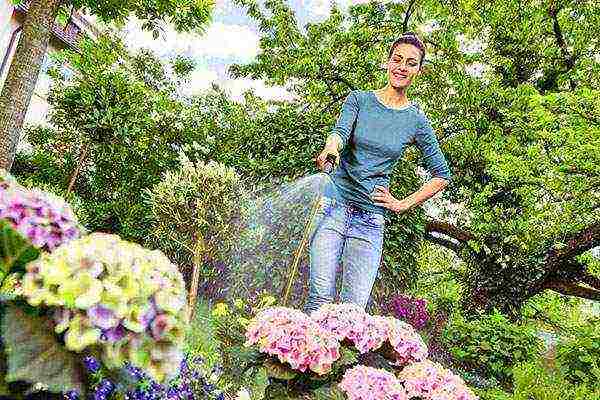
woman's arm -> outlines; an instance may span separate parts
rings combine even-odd
[[[325,146],[325,148],[329,149],[333,149],[337,151],[341,151],[343,147],[343,142],[341,137],[336,133],[331,133],[327,138]]]
[[[435,177],[423,184],[419,190],[401,200],[394,198],[386,187],[377,185],[375,188],[376,191],[373,197],[375,204],[385,207],[396,213],[402,213],[421,204],[432,197],[437,193],[445,188],[449,183],[447,179]]]
[[[407,210],[420,205],[424,202],[429,199],[442,190],[447,186],[449,182],[447,179],[436,177],[434,177],[421,186],[419,190],[413,193],[402,200],[399,200],[397,207],[403,211]]]

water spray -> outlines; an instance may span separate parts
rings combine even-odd
[[[284,290],[282,298],[282,305],[286,307],[288,303],[292,285],[298,269],[298,265],[307,243],[314,224],[315,216],[317,212],[322,196],[324,184],[320,189],[312,206],[304,231],[303,236],[295,252],[292,264],[289,270],[287,284]],[[324,167],[324,171],[328,176],[332,173],[335,167],[335,156],[331,154],[328,154],[325,161]]]

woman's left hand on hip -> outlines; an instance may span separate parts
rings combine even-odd
[[[374,193],[372,194],[372,198],[376,205],[385,207],[396,213],[401,213],[409,209],[411,206],[402,200],[399,200],[392,196],[388,189],[382,186],[376,185]]]

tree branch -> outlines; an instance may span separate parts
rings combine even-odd
[[[550,280],[545,282],[542,286],[542,289],[549,289],[564,295],[574,296],[591,300],[600,301],[600,291],[592,288],[588,288],[569,281]]]
[[[588,285],[597,290],[600,290],[600,278],[596,277],[592,275],[588,272],[587,271],[582,273],[580,278],[582,282],[583,282]]]
[[[432,232],[441,233],[448,236],[461,242],[466,242],[475,238],[473,234],[469,232],[444,221],[435,220],[431,220],[426,223],[425,230],[428,233]]]
[[[411,0],[408,6],[402,26],[403,29],[402,33],[408,31],[408,26],[409,20],[412,14],[412,7],[416,4],[416,0]]]
[[[600,222],[591,225],[579,232],[574,234],[567,240],[567,244],[565,247],[558,249],[552,248],[547,251],[545,259],[546,269],[551,270],[555,269],[566,260],[582,253],[590,249],[600,245]]]
[[[433,243],[447,248],[453,251],[458,254],[460,250],[460,246],[457,244],[447,239],[445,239],[435,236],[431,235],[431,233],[426,233],[425,238],[429,241]]]
[[[562,73],[567,73],[575,66],[575,62],[577,58],[577,54],[571,54],[568,49],[568,47],[564,38],[560,25],[558,21],[558,14],[562,7],[557,7],[555,2],[552,2],[548,10],[553,22],[553,31],[556,42],[559,47],[563,57],[563,64],[565,65],[565,69]],[[574,81],[570,78],[570,85],[572,90],[576,89]]]

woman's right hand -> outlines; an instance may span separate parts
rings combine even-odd
[[[335,158],[335,166],[339,165],[339,160],[340,156],[338,151],[336,149],[328,147],[325,147],[322,151],[316,158],[315,160],[317,165],[317,168],[321,171],[325,172],[325,164],[328,156],[331,155]]]

